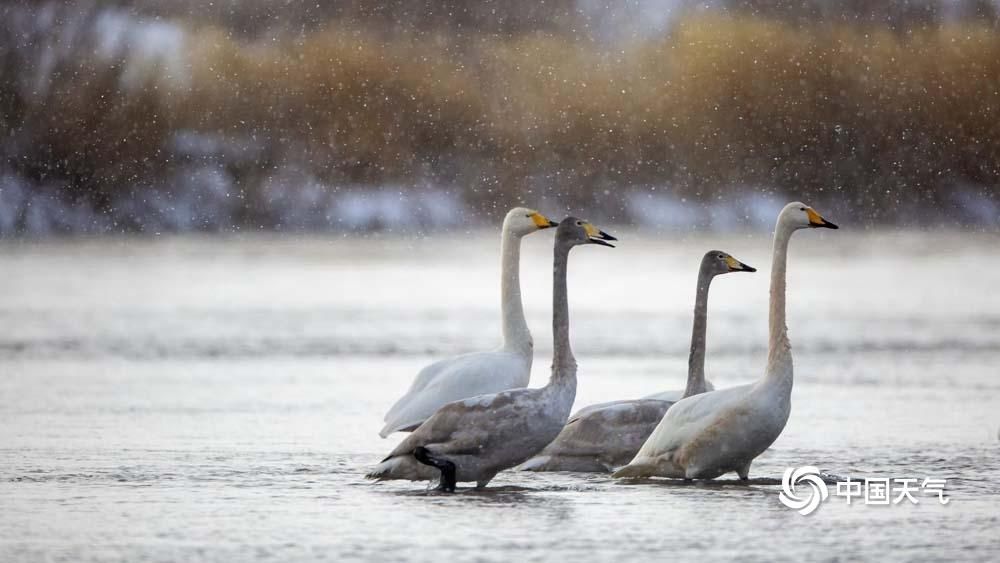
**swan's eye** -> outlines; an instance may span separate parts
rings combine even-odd
[[[720,255],[717,255],[718,260],[719,259],[723,259],[723,255],[722,254],[718,254]]]
[[[525,217],[530,218],[533,216],[530,214],[526,214]]]
[[[806,208],[805,207],[801,207],[800,210],[802,211],[806,211]]]
[[[577,221],[576,224],[577,226],[581,226],[583,225],[582,221]]]

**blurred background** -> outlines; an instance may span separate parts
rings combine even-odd
[[[1000,0],[384,0],[88,0],[0,0],[0,328],[0,561],[448,560],[641,560],[658,551],[682,560],[789,559],[999,561],[1000,260]],[[603,477],[501,473],[494,492],[427,501],[420,483],[367,484],[362,476],[402,438],[378,439],[383,415],[426,364],[499,343],[497,229],[506,210],[522,203],[558,220],[570,212],[593,220],[622,239],[619,248],[574,250],[569,280],[573,348],[581,365],[576,407],[684,387],[697,268],[705,251],[720,248],[761,270],[712,282],[706,373],[719,389],[757,380],[767,362],[771,230],[780,207],[791,198],[806,200],[843,229],[797,233],[788,270],[788,320],[795,357],[794,408],[782,437],[754,463],[753,477],[778,478],[786,468],[812,465],[841,477],[947,478],[950,504],[867,508],[831,498],[820,512],[805,519],[778,503],[778,486],[623,487]],[[550,377],[552,232],[523,239],[520,282],[535,346],[532,387]]]
[[[783,199],[800,198],[835,216],[849,209],[859,223],[994,229],[1000,217],[1000,3],[995,0],[757,0],[510,1],[416,0],[299,2],[287,0],[22,1],[0,3],[0,236],[70,233],[225,231],[362,231],[408,227],[453,227],[498,220],[504,210],[519,202],[550,211],[567,208],[606,221],[681,228],[768,227]]]

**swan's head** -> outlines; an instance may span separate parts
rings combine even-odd
[[[786,205],[779,216],[779,222],[784,222],[796,229],[811,228],[823,228],[838,229],[838,226],[826,220],[817,212],[811,207],[799,202],[793,202]]]
[[[523,236],[530,234],[539,230],[557,226],[558,224],[550,220],[536,210],[521,207],[517,207],[508,212],[504,222],[504,228],[519,236]]]
[[[605,241],[616,241],[617,239],[609,234],[597,228],[587,221],[570,216],[565,218],[560,222],[556,232],[556,243],[570,247],[585,244],[596,244],[613,248],[615,246]]]
[[[705,254],[702,261],[702,267],[704,271],[706,268],[708,273],[713,276],[733,272],[756,272],[755,268],[741,262],[733,257],[729,254],[722,251],[712,250]]]

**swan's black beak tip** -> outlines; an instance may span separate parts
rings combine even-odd
[[[558,227],[559,223],[551,220],[548,220],[548,227],[551,228]]]
[[[615,246],[605,241],[617,241],[617,238],[603,231],[598,231],[598,235],[593,236],[589,239],[592,244],[596,244],[613,248],[615,248]]]
[[[744,264],[741,263],[741,269],[738,271],[751,272],[755,272],[758,270],[757,269],[751,266]]]

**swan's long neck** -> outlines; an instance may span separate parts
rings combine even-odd
[[[770,287],[769,332],[769,341],[767,369],[765,376],[766,383],[782,385],[790,392],[793,378],[793,367],[791,349],[786,327],[786,269],[788,244],[794,229],[786,225],[779,219],[774,238]]]
[[[520,289],[519,268],[521,237],[512,232],[505,223],[502,230],[501,251],[501,280],[502,324],[504,347],[531,355],[533,346],[533,341],[525,319]]]
[[[575,396],[577,365],[570,346],[567,283],[567,268],[569,248],[556,244],[554,254],[553,299],[553,359],[552,372],[549,386],[556,386],[571,387]]]
[[[704,368],[705,364],[707,321],[707,306],[709,287],[713,277],[708,261],[704,261],[698,275],[691,344],[689,359],[689,366],[687,382],[684,397],[695,395],[706,391]]]

